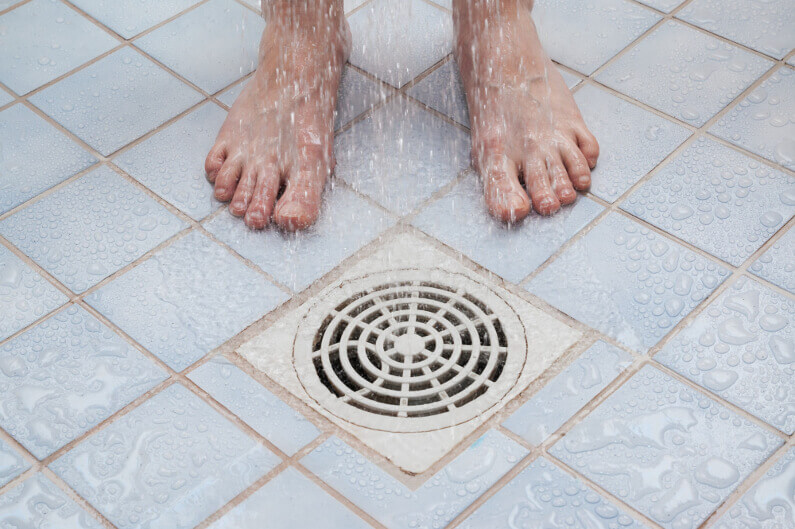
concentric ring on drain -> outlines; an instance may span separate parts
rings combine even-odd
[[[399,432],[427,431],[452,426],[476,417],[502,399],[514,385],[526,359],[527,344],[523,325],[511,307],[491,289],[466,276],[441,270],[395,270],[371,275],[346,282],[322,296],[304,317],[294,344],[294,365],[299,379],[307,392],[319,405],[345,420],[369,428]]]

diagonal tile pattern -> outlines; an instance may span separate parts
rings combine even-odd
[[[201,0],[72,0],[71,3],[83,10],[91,16],[126,39],[132,38],[155,25],[177,15],[186,9],[198,3]]]
[[[14,523],[16,527],[33,528],[56,527],[60,529],[100,529],[104,527],[96,519],[81,508],[51,481],[39,472],[0,496],[0,522]]]
[[[6,442],[0,440],[0,487],[6,484],[16,476],[30,468],[30,464]]]
[[[795,230],[790,229],[780,238],[762,255],[751,265],[750,270],[759,277],[795,294]]]

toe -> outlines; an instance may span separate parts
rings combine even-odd
[[[540,154],[532,156],[525,161],[523,165],[523,172],[525,184],[530,194],[534,209],[540,214],[545,215],[549,215],[560,209],[560,203],[558,198],[551,185],[547,168],[547,163],[544,156]]]
[[[302,230],[312,225],[318,217],[321,203],[322,191],[324,186],[325,178],[320,179],[317,174],[303,171],[299,171],[288,177],[288,182],[283,195],[279,200],[274,213],[274,221],[285,230],[292,231]]]
[[[226,158],[226,148],[224,144],[218,141],[209,152],[205,160],[205,170],[207,178],[211,183],[215,183],[218,174]]]
[[[262,229],[267,225],[271,217],[279,188],[280,182],[279,172],[275,164],[258,169],[256,183],[250,203],[245,214],[245,224],[249,227],[255,229]]]
[[[577,145],[587,161],[590,168],[595,168],[599,154],[599,145],[596,139],[590,131],[583,126],[581,129],[576,132]]]
[[[560,154],[568,175],[569,180],[574,188],[579,191],[585,191],[590,187],[591,179],[589,164],[579,147],[570,143],[568,143],[561,146],[560,150]]]
[[[238,180],[240,179],[243,164],[239,161],[233,160],[227,158],[218,173],[215,183],[215,196],[218,200],[226,202],[232,198],[236,189]]]
[[[515,163],[506,156],[494,156],[486,163],[479,166],[484,185],[485,200],[489,211],[494,217],[504,222],[516,222],[525,218],[530,213],[530,200],[519,182],[518,175],[518,169]]]
[[[229,209],[232,214],[239,217],[243,215],[246,211],[253,195],[257,181],[257,171],[255,165],[246,165],[242,171],[242,175],[234,193]]]
[[[548,171],[552,188],[558,198],[560,204],[565,205],[573,203],[576,199],[576,193],[570,180],[569,175],[560,156],[550,156],[548,163]]]

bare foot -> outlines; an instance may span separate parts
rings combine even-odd
[[[455,0],[456,54],[467,96],[472,132],[472,156],[475,167],[482,176],[488,208],[495,217],[508,222],[520,220],[530,212],[530,201],[537,212],[548,216],[576,199],[576,190],[586,190],[590,185],[590,169],[595,166],[599,151],[598,143],[586,126],[568,88],[542,48],[531,16],[532,0]]]
[[[282,228],[292,231],[309,227],[318,217],[323,187],[333,168],[333,117],[341,72],[351,48],[350,31],[338,1],[296,2],[287,0],[269,3],[268,22],[261,40],[258,69],[232,107],[205,162],[208,179],[215,184],[216,199],[231,202],[229,208],[233,215],[244,217],[247,226],[259,229],[265,227],[271,219]],[[284,184],[284,190],[277,202],[277,195]]]

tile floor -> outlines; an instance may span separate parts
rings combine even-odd
[[[257,37],[263,26],[255,0],[0,0],[0,395],[0,526],[73,528],[414,529],[523,527],[783,529],[795,527],[795,334],[795,91],[795,5],[792,0],[590,0],[537,0],[536,16],[543,39],[603,148],[591,192],[550,220],[534,216],[509,229],[486,216],[476,177],[468,168],[469,119],[452,48],[451,2],[418,0],[345,0],[355,40],[337,111],[337,170],[317,225],[300,236],[248,231],[213,199],[203,173],[203,158],[233,101],[255,66]],[[301,402],[234,352],[250,324],[268,325],[377,250],[383,239],[403,233],[416,235],[477,274],[576,329],[582,336],[569,353],[420,475],[405,474],[351,433]]]

